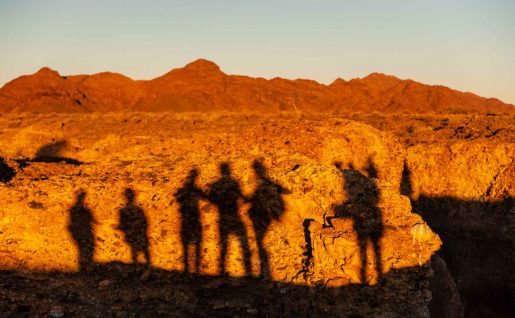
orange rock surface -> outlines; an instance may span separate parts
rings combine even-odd
[[[92,114],[70,118],[60,130],[67,143],[58,156],[81,161],[82,165],[34,161],[19,170],[10,187],[1,188],[1,199],[3,203],[2,233],[10,243],[3,247],[2,268],[16,269],[76,271],[79,265],[77,245],[69,229],[71,208],[77,202],[76,193],[82,189],[87,193],[83,205],[92,211],[94,222],[95,243],[94,262],[131,262],[131,253],[120,227],[119,210],[125,205],[124,190],[131,187],[136,193],[135,204],[142,208],[148,221],[148,233],[152,266],[168,270],[184,271],[184,248],[181,242],[181,221],[180,205],[174,195],[185,181],[191,168],[200,171],[196,185],[206,193],[219,176],[219,164],[228,162],[244,196],[251,197],[260,183],[251,163],[257,159],[263,163],[268,177],[285,189],[281,197],[284,202],[283,211],[267,226],[263,243],[256,239],[256,228],[249,212],[250,203],[238,200],[238,217],[245,227],[228,230],[229,237],[226,269],[221,268],[221,212],[208,200],[200,200],[199,215],[202,230],[200,234],[200,274],[221,275],[224,270],[231,276],[245,276],[242,236],[248,238],[252,276],[260,273],[259,244],[263,245],[269,259],[270,275],[273,280],[303,284],[315,284],[315,276],[330,282],[331,286],[359,283],[360,255],[357,238],[353,234],[353,220],[334,220],[335,228],[327,231],[346,233],[330,250],[323,252],[317,245],[311,276],[302,275],[306,245],[303,222],[310,218],[322,224],[333,211],[332,206],[347,201],[344,187],[345,177],[332,163],[342,162],[366,173],[363,169],[372,162],[377,170],[374,181],[380,192],[377,206],[383,215],[384,231],[381,236],[381,261],[385,275],[391,269],[417,266],[427,262],[440,245],[440,239],[426,226],[427,235],[420,240],[413,235],[413,227],[426,224],[417,214],[412,213],[409,200],[399,195],[403,150],[390,136],[369,126],[349,121],[318,122],[247,117],[240,120],[224,116],[202,116],[142,115],[135,114],[126,118],[114,115],[93,120]],[[22,155],[37,159],[38,148],[59,138],[55,131],[45,137],[44,130],[29,125],[29,131],[20,128],[13,139],[4,138],[3,142],[11,144],[9,148],[18,152],[7,154],[12,158]],[[366,279],[370,284],[376,284],[378,273],[371,270]],[[84,135],[87,123],[95,123],[95,129]],[[108,127],[123,127],[132,127],[119,132]],[[148,127],[156,127],[153,133]]]
[[[349,113],[339,116],[311,113],[281,113],[277,114],[220,112],[97,112],[60,114],[5,114],[0,117],[0,273],[8,285],[22,289],[0,289],[0,303],[18,313],[21,309],[8,299],[29,299],[40,308],[48,305],[44,300],[31,298],[28,291],[40,274],[60,277],[38,287],[40,292],[59,295],[61,289],[81,295],[80,305],[65,304],[77,312],[84,306],[103,315],[113,315],[122,307],[141,309],[131,297],[146,290],[165,308],[145,308],[156,315],[165,315],[172,305],[182,315],[223,311],[246,316],[257,307],[264,316],[296,316],[296,308],[302,308],[304,314],[354,314],[428,317],[429,307],[438,305],[434,312],[461,312],[460,295],[466,303],[466,313],[480,316],[510,312],[509,296],[515,285],[511,274],[513,239],[514,124],[512,115],[418,115]],[[220,73],[209,64],[201,63],[195,68],[216,78]],[[172,292],[163,292],[162,283],[173,275]],[[186,78],[189,70],[177,70],[165,76]],[[240,190],[225,191],[230,183],[227,174],[233,177]],[[125,296],[111,293],[110,285],[125,286],[114,291],[129,290]],[[145,90],[130,89],[131,95],[145,96]],[[136,259],[135,274],[127,273]],[[279,309],[268,303],[275,300],[281,304]],[[145,271],[148,259],[153,272]],[[41,76],[55,76],[46,69]],[[453,303],[441,298],[451,294]],[[346,295],[348,301],[334,301]],[[230,171],[221,167],[228,162]]]

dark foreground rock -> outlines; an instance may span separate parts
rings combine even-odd
[[[431,298],[428,277],[431,273],[429,266],[391,271],[385,278],[383,286],[364,286],[357,284],[336,288],[302,286],[275,282],[253,278],[234,278],[184,275],[180,273],[114,263],[95,266],[90,272],[76,273],[44,273],[0,272],[0,297],[1,317],[56,317],[62,311],[65,317],[270,317],[429,317],[428,305]]]

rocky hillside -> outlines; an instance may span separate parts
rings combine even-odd
[[[440,238],[411,207],[409,198],[400,194],[404,149],[392,136],[364,124],[347,120],[317,121],[249,115],[116,114],[17,116],[21,123],[2,116],[1,156],[5,159],[0,168],[5,179],[0,184],[1,219],[0,264],[3,287],[0,291],[0,306],[13,315],[21,312],[33,316],[61,310],[69,315],[84,312],[110,316],[132,312],[160,315],[173,311],[178,316],[196,315],[245,316],[377,315],[425,317],[429,314],[431,258],[441,246]],[[37,293],[51,295],[42,299],[27,291],[32,281],[44,281]]]
[[[515,113],[513,105],[506,104],[494,98],[483,98],[470,93],[464,93],[441,86],[430,86],[410,80],[402,80],[392,76],[375,73],[363,78],[348,80],[338,79],[328,86],[309,80],[291,80],[276,78],[269,80],[236,75],[226,75],[215,63],[205,60],[197,60],[181,68],[173,70],[160,77],[146,81],[136,81],[119,74],[105,73],[90,75],[62,76],[55,71],[45,68],[32,75],[22,76],[4,85],[0,90],[0,113],[34,112],[39,113],[60,112],[163,111],[254,111],[272,113],[284,111],[338,113],[346,112],[421,113],[466,113],[470,112],[491,113]]]
[[[53,310],[73,314],[88,312],[103,316],[124,315],[130,312],[152,315],[243,316],[382,316],[439,317],[484,316],[509,317],[513,307],[513,226],[514,130],[512,116],[446,115],[373,115],[351,116],[353,120],[313,116],[309,119],[291,114],[276,115],[220,113],[17,114],[0,116],[0,205],[0,262],[0,305],[13,315],[44,316]]]

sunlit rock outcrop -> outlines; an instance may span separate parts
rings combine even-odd
[[[419,266],[427,262],[440,245],[439,239],[411,209],[409,200],[398,193],[402,169],[402,148],[389,136],[368,126],[348,121],[321,123],[268,120],[245,127],[216,131],[216,122],[227,119],[220,117],[198,121],[175,120],[171,126],[180,126],[180,130],[163,130],[157,135],[140,130],[136,119],[129,119],[134,128],[123,134],[113,132],[102,136],[99,129],[83,135],[82,130],[67,124],[67,144],[57,142],[33,131],[29,135],[20,130],[17,136],[25,133],[25,141],[15,138],[18,146],[27,157],[24,167],[19,166],[11,187],[2,187],[1,193],[3,205],[2,232],[8,243],[3,248],[2,268],[16,269],[77,271],[80,266],[81,243],[70,229],[75,221],[71,216],[72,206],[89,212],[94,245],[91,263],[132,262],[130,235],[148,235],[152,266],[168,270],[185,271],[184,254],[187,247],[190,262],[199,259],[198,269],[191,262],[188,270],[207,275],[254,276],[267,275],[271,280],[307,284],[317,284],[316,277],[332,286],[360,283],[361,251],[352,217],[333,220],[334,228],[323,229],[314,225],[306,229],[305,221],[312,218],[316,224],[325,224],[327,219],[335,214],[336,206],[349,202],[347,193],[360,185],[360,180],[353,180],[352,171],[374,185],[377,197],[376,208],[380,216],[381,229],[377,242],[384,275],[392,269]],[[192,168],[198,175],[194,183],[200,193],[194,202],[196,217],[181,215],[188,212],[177,193],[184,185]],[[120,211],[129,205],[143,211],[148,223],[135,234],[120,226]],[[305,264],[307,237],[313,236],[313,267],[308,269]],[[46,145],[56,159],[41,161],[37,151]],[[363,283],[376,284],[378,274],[367,268],[367,278]],[[129,204],[123,194],[126,189],[134,190],[134,200]],[[369,261],[375,258],[370,242],[364,245]],[[419,237],[412,229],[421,225],[427,233]],[[181,239],[189,230],[196,231],[197,238]],[[229,182],[235,182],[240,189],[224,188]],[[187,130],[184,126],[191,127],[192,136],[180,135]],[[46,138],[49,144],[32,142]],[[77,193],[85,192],[79,203]],[[219,168],[226,162],[228,171]],[[223,184],[221,189],[216,189],[215,183]],[[333,239],[334,246],[324,242]],[[143,263],[145,259],[140,252],[139,259]],[[191,224],[182,225],[185,218]],[[140,120],[156,120],[151,117]]]
[[[92,113],[81,114],[1,116],[0,149],[0,265],[5,279],[25,287],[23,279],[6,271],[13,270],[25,277],[49,272],[60,277],[47,287],[52,294],[56,288],[77,288],[107,313],[119,297],[108,294],[97,295],[78,283],[85,280],[96,290],[109,290],[109,281],[137,291],[139,281],[145,282],[160,304],[174,304],[182,314],[232,309],[234,314],[255,310],[256,299],[264,299],[259,310],[264,315],[354,314],[427,317],[431,304],[431,313],[462,312],[460,295],[466,309],[477,303],[483,315],[509,310],[509,297],[513,284],[510,274],[513,225],[513,150],[511,117],[471,116],[348,116],[357,120],[286,114],[272,116],[253,114]],[[170,292],[160,292],[167,278]],[[241,299],[254,292],[261,297]],[[372,123],[375,128],[356,120]],[[480,297],[484,303],[472,302]]]

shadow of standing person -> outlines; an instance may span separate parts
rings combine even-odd
[[[341,164],[337,163],[335,165],[344,175],[345,179],[345,183],[344,187],[347,194],[347,202],[333,206],[336,215],[327,219],[328,222],[332,227],[331,218],[352,218],[354,229],[357,234],[361,258],[360,280],[362,284],[367,284],[366,271],[368,262],[367,257],[367,248],[370,241],[372,245],[374,253],[376,271],[378,276],[378,282],[382,284],[382,269],[380,240],[383,234],[383,227],[382,212],[377,206],[380,195],[380,191],[373,179],[352,168],[350,169],[342,169]],[[370,174],[375,175],[370,171],[377,171],[370,161],[367,170]]]
[[[85,203],[86,191],[79,191],[76,196],[76,201],[69,211],[69,220],[68,229],[79,251],[79,271],[90,271],[93,266],[93,258],[95,245],[94,244],[94,237],[93,224],[96,223],[93,217],[90,209],[86,207]]]
[[[411,199],[412,191],[413,193],[411,178],[411,173],[406,160],[405,160],[403,164],[402,179],[401,177],[400,191],[401,195],[407,196],[407,197]]]
[[[127,200],[127,202],[125,206],[119,210],[120,218],[118,229],[124,232],[126,243],[130,246],[131,250],[132,264],[136,265],[138,262],[138,253],[143,251],[145,258],[146,264],[150,266],[151,264],[149,249],[148,232],[147,234],[148,226],[147,221],[143,209],[135,204],[135,193],[131,188],[127,188],[124,193]]]
[[[229,163],[224,163],[220,164],[221,178],[211,186],[208,195],[208,200],[217,206],[219,213],[219,225],[221,250],[220,269],[223,276],[226,272],[225,262],[228,246],[228,236],[232,234],[236,235],[240,242],[244,256],[244,263],[245,277],[250,273],[250,251],[247,237],[245,227],[238,213],[238,199],[247,199],[242,193],[239,184],[231,175],[230,167]]]
[[[181,237],[183,249],[184,272],[189,272],[189,247],[192,243],[195,247],[195,267],[193,272],[200,273],[200,251],[202,239],[202,230],[200,220],[200,216],[199,201],[207,196],[201,189],[196,186],[195,182],[198,175],[197,169],[192,169],[183,185],[174,195],[180,206],[179,210],[182,217],[181,232]]]
[[[275,183],[269,179],[265,167],[262,162],[258,160],[254,160],[253,167],[255,173],[258,181],[258,185],[251,199],[250,197],[251,206],[248,212],[254,228],[256,235],[259,252],[260,264],[260,272],[259,276],[269,278],[270,276],[270,267],[268,254],[264,247],[264,238],[272,221],[281,217],[285,210],[284,201],[282,197],[284,190],[280,185]]]

